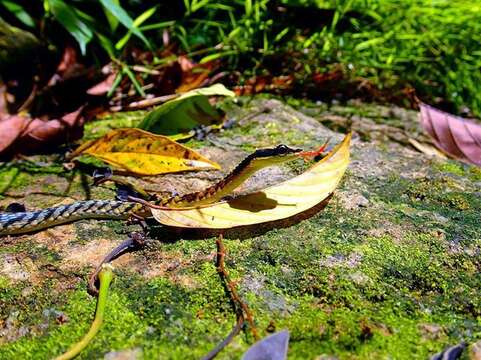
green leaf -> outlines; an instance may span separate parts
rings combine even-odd
[[[89,27],[82,21],[76,13],[75,8],[71,6],[66,4],[61,0],[48,0],[49,9],[60,24],[67,29],[72,36],[76,39],[80,47],[82,54],[85,54],[86,50],[86,45],[89,43],[93,36],[93,34]]]
[[[240,52],[237,50],[226,50],[228,51],[213,53],[215,54],[208,55],[202,58],[199,62],[199,64],[204,64],[212,61],[226,56],[238,54]]]
[[[22,6],[13,2],[6,0],[2,0],[1,2],[5,8],[6,8],[18,19],[24,24],[30,27],[35,27],[35,23],[31,16],[28,14]]]
[[[115,57],[115,51],[114,46],[108,37],[105,36],[98,32],[96,32],[95,35],[97,36],[99,43],[111,58]]]
[[[195,89],[182,94],[179,98],[178,98],[174,100],[179,100],[198,95],[211,96],[220,96],[235,97],[235,93],[232,91],[226,88],[224,85],[220,84],[215,84],[208,87]]]
[[[150,44],[142,33],[134,24],[133,20],[129,15],[122,7],[117,4],[115,0],[100,0],[101,4],[114,16],[119,20],[119,22],[132,32],[132,33],[138,37],[150,48]]]
[[[222,123],[223,117],[223,113],[212,106],[208,100],[208,96],[225,96],[234,97],[235,94],[220,84],[216,84],[207,88],[196,89],[183,94],[177,98],[167,102],[156,108],[146,116],[139,126],[142,129],[159,134],[168,135],[175,135],[187,133],[199,125],[214,125]]]
[[[157,9],[157,5],[144,12],[134,20],[133,24],[135,27],[139,27],[142,24],[154,14]],[[118,50],[122,49],[128,41],[130,38],[132,33],[133,32],[129,31],[116,43],[115,48]]]
[[[103,7],[104,13],[106,17],[110,27],[111,31],[114,32],[117,28],[119,24],[119,21],[116,16],[115,16],[109,11],[107,9],[104,5]],[[113,1],[116,5],[120,6],[120,0],[113,0]]]

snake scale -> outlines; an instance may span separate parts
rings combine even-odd
[[[83,219],[126,219],[132,216],[139,216],[144,217],[149,215],[150,211],[145,205],[136,202],[115,200],[87,200],[36,211],[26,212],[0,213],[0,236],[29,233],[53,226]],[[152,202],[153,205],[171,208],[195,207],[219,201],[228,195],[255,172],[262,168],[292,160],[298,158],[302,151],[301,149],[293,149],[283,144],[276,147],[257,150],[248,156],[231,172],[217,183],[201,191],[186,194],[182,196],[177,195],[157,198]]]

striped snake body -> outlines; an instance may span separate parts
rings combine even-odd
[[[87,200],[31,212],[0,213],[0,236],[28,233],[57,225],[84,219],[126,219],[133,215],[148,216],[151,211],[143,205],[135,202],[114,200]],[[228,195],[255,172],[262,168],[296,159],[302,150],[289,148],[285,145],[280,145],[274,148],[257,150],[245,158],[231,173],[214,185],[202,191],[190,193],[180,196],[179,195],[156,198],[152,203],[159,206],[173,208],[194,207],[216,202]]]
[[[133,213],[140,210],[143,206],[133,202],[110,200],[90,200],[86,201],[78,201],[71,204],[58,206],[36,211],[26,212],[4,213],[0,214],[0,236],[26,233],[43,229],[49,227],[83,219],[106,219],[126,219]]]

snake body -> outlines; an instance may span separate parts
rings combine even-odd
[[[142,205],[133,202],[109,200],[89,200],[85,201],[78,201],[71,204],[47,208],[42,210],[27,212],[6,213],[0,214],[0,236],[5,235],[26,233],[69,222],[85,219],[89,219],[93,218],[98,219],[106,218],[111,219],[126,219],[129,215],[142,207]]]
[[[135,202],[114,200],[87,200],[31,212],[0,213],[0,236],[28,233],[57,225],[84,219],[126,219],[133,215],[145,216],[150,211],[143,205]],[[248,156],[230,173],[216,184],[201,191],[186,194],[182,196],[177,195],[157,198],[151,203],[159,206],[172,208],[193,207],[217,202],[229,194],[255,172],[262,168],[295,159],[302,149],[292,149],[282,144],[274,148],[257,150]]]

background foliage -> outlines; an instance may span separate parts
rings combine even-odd
[[[44,41],[59,47],[69,39],[75,40],[87,61],[100,65],[112,58],[122,59],[128,62],[132,47],[153,51],[153,57],[145,61],[147,66],[155,66],[167,60],[158,56],[160,50],[170,45],[200,62],[221,59],[225,70],[240,72],[240,81],[254,75],[270,74],[274,76],[294,75],[302,86],[303,94],[319,97],[319,91],[309,91],[309,87],[320,86],[310,81],[314,75],[341,72],[343,78],[361,85],[366,84],[386,92],[414,87],[418,95],[428,101],[442,103],[451,111],[481,115],[481,49],[481,4],[475,1],[461,0],[281,0],[239,0],[235,1],[187,0],[172,2],[128,0],[70,0],[18,1],[2,0],[1,16],[10,23],[29,30]]]

